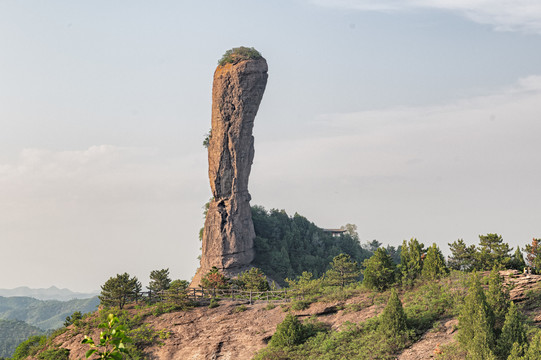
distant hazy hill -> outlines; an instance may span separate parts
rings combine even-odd
[[[0,289],[0,296],[8,297],[17,296],[30,297],[42,300],[58,300],[65,301],[75,299],[87,299],[93,297],[97,295],[97,293],[80,293],[74,292],[68,289],[60,289],[54,286],[47,288],[34,289],[27,287],[19,287],[12,289]]]
[[[31,325],[44,329],[55,329],[61,327],[66,317],[76,311],[79,311],[83,313],[95,311],[100,300],[96,297],[88,299],[74,299],[69,301],[47,300],[40,300],[28,297],[0,297],[0,319],[10,319],[23,321]]]
[[[24,322],[16,320],[4,320],[0,319],[0,357],[10,357],[19,343],[34,335],[39,335],[44,333],[44,331],[36,327],[29,325]]]

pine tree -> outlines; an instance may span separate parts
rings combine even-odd
[[[514,342],[509,355],[506,359],[507,360],[527,360],[524,356],[525,348],[526,350],[526,345],[522,345],[516,342]]]
[[[380,333],[382,338],[393,351],[395,351],[402,347],[407,339],[407,329],[406,316],[401,302],[395,288],[392,288],[388,302],[379,320],[378,330]]]
[[[428,249],[426,257],[423,264],[422,275],[423,278],[434,280],[438,279],[448,273],[448,270],[445,264],[445,260],[443,255],[440,250],[434,242],[433,245]]]
[[[388,336],[395,337],[399,336],[407,329],[406,320],[406,316],[401,302],[399,298],[395,288],[392,288],[391,290],[389,299],[385,308],[381,316],[379,328],[384,334]]]
[[[479,251],[477,254],[477,258],[479,265],[478,269],[488,270],[493,268],[495,266],[501,269],[503,268],[507,268],[511,260],[510,253],[512,249],[508,244],[503,242],[502,236],[490,233],[486,235],[479,235],[480,242],[479,245]]]
[[[541,352],[541,331],[538,330],[536,334],[534,335],[529,344],[527,351],[525,351],[525,356],[520,360],[539,360]]]
[[[238,279],[244,289],[248,290],[259,291],[265,291],[270,290],[269,284],[265,275],[259,268],[254,267],[244,272],[239,275]]]
[[[459,327],[458,340],[463,349],[466,350],[470,359],[480,360],[493,359],[494,355],[491,350],[494,346],[494,336],[493,332],[494,320],[494,316],[491,309],[486,300],[485,294],[481,286],[478,275],[474,273],[470,279],[470,283],[466,297],[459,316]]]
[[[365,268],[362,272],[364,276],[363,283],[368,289],[376,289],[379,291],[385,290],[395,282],[395,278],[396,268],[394,263],[384,248],[378,248],[372,257],[363,262],[363,267]]]
[[[516,352],[527,343],[527,336],[523,317],[513,302],[511,302],[508,310],[500,337],[498,340],[497,348],[499,357],[503,359],[507,359],[513,347],[517,347]]]
[[[490,306],[494,314],[494,327],[497,335],[499,333],[503,326],[510,303],[510,298],[509,293],[503,285],[503,280],[495,266],[489,276],[489,284],[486,296],[487,302]]]
[[[475,270],[475,259],[477,252],[475,245],[467,246],[463,240],[464,239],[458,239],[457,241],[448,244],[452,255],[449,257],[448,261],[449,267],[455,270],[470,271]]]
[[[357,262],[353,261],[349,255],[343,253],[333,258],[333,261],[330,263],[331,267],[326,273],[326,278],[328,282],[332,285],[338,285],[342,288],[346,285],[357,281],[360,275],[360,270],[358,266]]]
[[[159,270],[155,270],[151,271],[150,277],[151,281],[149,283],[148,289],[154,292],[157,292],[166,290],[170,287],[171,280],[169,277],[169,269],[163,269]]]
[[[516,250],[511,259],[511,261],[509,265],[511,269],[522,271],[526,265],[522,252],[519,246],[517,246]]]
[[[136,277],[131,278],[127,272],[123,274],[117,274],[116,278],[111,277],[105,284],[101,286],[102,291],[99,297],[102,305],[109,306],[118,306],[121,310],[128,301],[137,297],[141,288],[141,284]]]
[[[401,275],[401,280],[403,285],[409,286],[413,286],[415,279],[419,277],[422,271],[422,257],[424,253],[423,244],[419,243],[417,239],[411,238],[408,243],[406,240],[403,241],[401,253],[401,262],[399,267]]]

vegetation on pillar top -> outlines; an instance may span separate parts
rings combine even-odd
[[[235,64],[241,61],[248,60],[256,60],[262,58],[262,56],[256,49],[252,47],[250,48],[241,46],[241,47],[234,48],[226,51],[222,57],[218,62],[219,66],[223,66],[229,63]]]

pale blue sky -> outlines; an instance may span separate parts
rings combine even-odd
[[[535,200],[540,198],[541,30],[541,6],[534,0],[501,1],[495,0],[347,0],[247,1],[4,1],[0,3],[0,239],[3,249],[0,258],[0,289],[18,286],[45,287],[52,285],[84,291],[98,288],[110,276],[126,271],[147,282],[150,270],[169,267],[174,278],[189,279],[195,271],[199,251],[198,230],[203,224],[201,207],[210,196],[205,149],[200,144],[210,125],[212,74],[224,50],[240,45],[257,47],[269,63],[269,83],[254,127],[256,153],[250,184],[254,204],[301,213],[321,227],[336,227],[348,223],[357,224],[362,242],[374,239],[394,245],[414,236],[427,245],[435,242],[447,253],[447,243],[460,238],[475,244],[480,233],[498,232],[515,247],[540,236],[541,211]]]

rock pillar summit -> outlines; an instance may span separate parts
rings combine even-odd
[[[223,57],[214,73],[212,96],[212,125],[208,143],[209,178],[213,197],[210,202],[204,225],[200,266],[191,284],[197,287],[201,278],[214,266],[221,270],[226,276],[233,276],[246,269],[254,258],[254,245],[255,233],[252,220],[250,203],[251,197],[248,191],[248,182],[254,155],[254,139],[252,132],[255,118],[267,83],[268,71],[266,60],[254,49],[241,47],[230,50]]]

